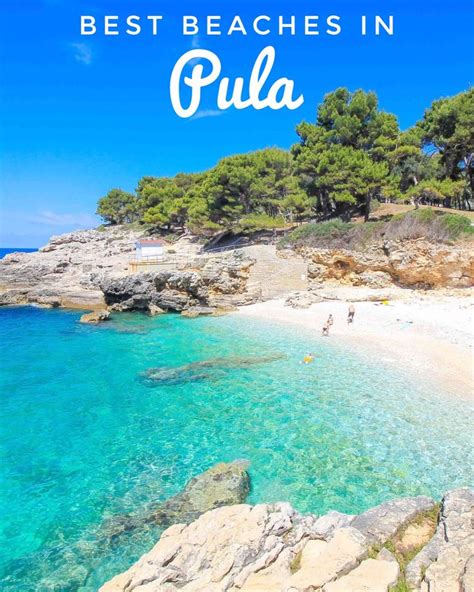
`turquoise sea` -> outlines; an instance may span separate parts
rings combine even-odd
[[[418,384],[399,369],[385,365],[372,354],[350,351],[343,343],[289,328],[236,316],[188,320],[172,314],[153,319],[139,314],[123,314],[100,326],[79,325],[80,312],[29,307],[0,308],[1,389],[1,565],[0,588],[5,591],[95,591],[106,579],[125,569],[156,541],[159,529],[137,530],[115,538],[107,535],[112,517],[145,511],[146,507],[179,492],[190,478],[218,462],[244,458],[250,460],[251,502],[289,501],[302,512],[322,513],[332,508],[353,513],[395,496],[429,494],[438,497],[447,489],[471,483],[473,414],[467,403],[444,394],[429,384]],[[149,384],[140,374],[155,366],[163,381]],[[200,361],[212,362],[173,373],[169,369]],[[311,365],[299,364],[309,350],[317,357]]]

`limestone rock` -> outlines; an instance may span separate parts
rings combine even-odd
[[[335,511],[329,511],[329,512],[317,520],[314,527],[317,535],[326,539],[333,533],[335,529],[343,527],[350,526],[356,516],[342,513]]]
[[[379,552],[377,555],[377,560],[392,562],[394,562],[398,564],[397,560],[395,557],[387,548],[383,547]]]
[[[323,586],[340,576],[349,572],[358,565],[359,561],[367,555],[368,547],[367,541],[361,533],[353,528],[347,527],[336,530],[333,537],[328,543],[323,541],[311,541],[303,548],[301,560],[301,568],[292,575],[285,590],[293,592],[310,592]]]
[[[447,493],[442,500],[439,523],[435,535],[407,566],[406,577],[408,584],[417,590],[424,583],[428,586],[429,592],[449,592],[453,590],[460,591],[466,573],[468,574],[466,578],[469,583],[469,563],[474,553],[474,490],[462,488]]]
[[[446,287],[465,288],[474,286],[474,263],[471,256],[469,246],[434,243],[422,240],[401,241],[385,240],[368,245],[363,251],[335,248],[303,249],[302,254],[309,260],[308,275],[311,285],[316,287],[329,282],[380,288],[392,285],[415,288],[441,288]]]
[[[434,507],[435,503],[432,499],[422,496],[397,499],[389,501],[367,511],[355,518],[351,525],[365,535],[372,544],[383,544],[396,533],[398,529],[409,523],[418,514],[430,510]]]
[[[73,306],[84,309],[88,306],[104,306],[103,295],[91,281],[91,276],[112,271],[126,273],[130,256],[134,250],[134,242],[143,233],[120,227],[113,227],[103,230],[90,230],[74,232],[51,238],[48,244],[37,252],[11,255],[0,260],[0,293],[10,295],[5,303],[5,297],[0,299],[0,304],[22,304],[26,302],[39,303],[50,306]]]
[[[380,551],[376,559],[367,559],[368,550],[376,541],[380,542],[407,526],[405,532],[414,533],[408,526],[419,514],[432,508],[433,502],[427,498],[395,499],[355,517],[333,512],[322,519],[301,515],[286,504],[248,506],[244,504],[222,507],[203,514],[189,525],[178,524],[168,529],[154,548],[126,572],[114,578],[102,587],[101,592],[177,592],[181,590],[194,592],[386,592],[397,583],[400,568],[394,556],[386,548]],[[421,552],[431,547],[425,578],[408,585],[420,592],[472,592],[474,564],[472,556],[472,510],[474,491],[459,489],[444,496],[440,521],[436,534]],[[367,533],[368,538],[355,528],[355,524]],[[449,533],[447,539],[440,535],[441,531]],[[340,526],[350,521],[351,526]]]
[[[152,303],[151,302],[148,306],[149,315],[152,316],[157,316],[165,313],[165,310],[164,310],[160,307]]]
[[[36,253],[14,253],[0,260],[0,305],[35,303],[50,307],[71,306],[78,308],[99,308],[105,305],[115,311],[138,310],[149,311],[150,304],[164,309],[179,312],[194,306],[230,306],[258,301],[259,295],[253,290],[248,289],[248,280],[254,260],[237,253],[222,254],[210,257],[196,257],[196,251],[200,246],[184,239],[173,245],[174,261],[164,262],[156,271],[129,273],[129,262],[134,253],[136,240],[143,236],[143,232],[125,227],[116,226],[100,229],[74,232],[51,238],[49,243]]]
[[[109,320],[110,315],[109,311],[104,310],[102,311],[97,311],[85,314],[81,316],[80,321],[82,323],[91,324],[95,324]]]
[[[215,315],[216,309],[212,307],[202,306],[192,306],[183,311],[180,315],[190,318],[195,318],[199,316],[204,316]]]
[[[430,565],[426,571],[424,578],[430,592],[459,592],[460,588],[461,578],[464,572],[466,561],[462,556],[458,548],[454,545],[450,545],[444,547],[440,552],[436,561]]]
[[[314,303],[320,302],[323,300],[316,293],[308,291],[302,292],[296,292],[291,294],[286,298],[285,302],[285,306],[289,306],[293,308],[305,309],[310,307]]]
[[[473,555],[467,560],[464,572],[462,576],[462,592],[474,592],[474,550]]]
[[[358,277],[359,283],[356,278],[353,285],[357,285],[359,284],[371,288],[384,288],[389,287],[393,285],[393,281],[389,273],[382,271],[366,271],[361,273]]]
[[[101,588],[101,592],[128,592],[149,590],[199,592],[222,592],[227,590],[248,592],[259,590],[267,592],[282,589],[291,574],[291,562],[297,553],[304,537],[311,530],[312,518],[301,516],[287,504],[263,505],[252,506],[244,505],[225,506],[206,513],[188,526],[176,525],[165,531],[156,546],[125,573],[115,577]]]
[[[399,567],[397,562],[370,559],[366,559],[361,564],[348,574],[337,580],[328,584],[323,587],[323,592],[387,592],[391,586],[396,585],[399,575]]]

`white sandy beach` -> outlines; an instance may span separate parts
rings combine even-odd
[[[339,343],[346,342],[351,346],[371,350],[385,362],[401,365],[419,379],[439,385],[442,392],[450,393],[467,400],[473,400],[474,391],[473,356],[474,298],[470,297],[445,296],[405,291],[400,292],[401,299],[389,300],[387,304],[364,301],[358,302],[361,292],[354,288],[351,295],[356,310],[354,324],[348,325],[347,321],[348,301],[348,289],[344,289],[343,300],[334,300],[317,303],[306,309],[294,309],[284,304],[284,300],[273,300],[241,308],[238,314],[301,326],[314,332],[317,337],[323,339],[336,339]],[[321,337],[321,329],[329,314],[333,314],[334,322],[329,337]]]

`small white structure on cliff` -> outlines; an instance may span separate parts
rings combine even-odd
[[[149,239],[142,239],[135,242],[136,252],[136,260],[140,261],[144,261],[152,259],[161,259],[165,256],[166,246],[165,242],[161,240]]]

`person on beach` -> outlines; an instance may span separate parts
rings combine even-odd
[[[329,325],[330,328],[334,323],[333,315],[331,314],[330,313],[326,324]]]
[[[349,325],[350,324],[353,323],[355,312],[355,308],[353,304],[352,303],[349,305],[348,312],[348,317],[347,321]]]
[[[327,322],[323,325],[322,332],[322,336],[329,336],[329,328],[330,326],[328,322]]]

